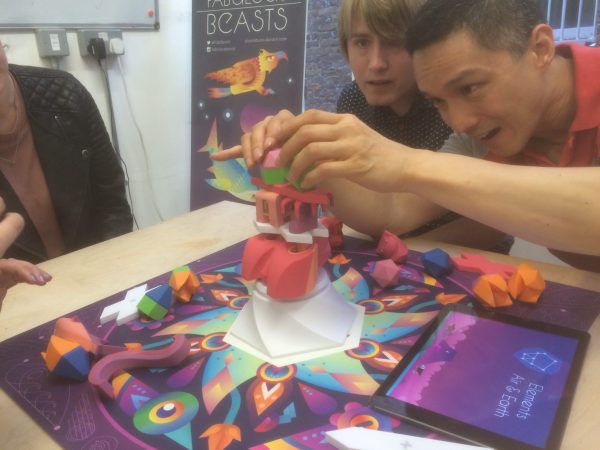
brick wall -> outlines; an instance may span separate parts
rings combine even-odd
[[[597,14],[596,29],[596,43],[599,44],[600,44],[600,8],[599,6]]]
[[[339,0],[308,0],[308,9],[306,45],[305,92],[305,109],[317,108],[335,112],[337,98],[343,86],[351,80],[350,70],[339,49],[337,34],[337,15]]]

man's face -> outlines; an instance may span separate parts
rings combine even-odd
[[[543,113],[543,92],[544,84],[541,71],[535,64],[533,53],[528,51],[520,59],[507,50],[491,50],[481,47],[468,31],[457,31],[444,40],[416,52],[413,57],[416,79],[420,90],[432,99],[445,122],[457,132],[465,133],[481,142],[489,151],[504,157],[512,156],[520,152],[535,133]]]
[[[385,42],[378,35],[371,31],[363,19],[356,19],[352,21],[351,34],[347,44],[349,62],[356,81],[369,104],[375,106],[389,106],[394,110],[403,114],[406,110],[407,98],[410,104],[416,92],[416,85],[413,72],[412,59],[403,46]]]

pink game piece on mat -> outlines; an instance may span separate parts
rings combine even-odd
[[[188,356],[190,349],[190,343],[183,334],[174,335],[174,341],[169,346],[154,350],[127,350],[106,356],[97,362],[92,368],[87,380],[109,398],[114,398],[114,394],[110,379],[119,372],[128,369],[143,367],[171,367],[179,364]]]
[[[504,279],[508,279],[515,270],[515,267],[509,264],[496,263],[479,254],[471,253],[461,253],[461,257],[450,257],[456,269],[469,272],[473,272],[483,274],[500,274]]]

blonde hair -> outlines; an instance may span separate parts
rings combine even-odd
[[[386,42],[403,44],[405,32],[413,18],[426,0],[341,0],[338,16],[338,36],[341,49],[346,59],[348,59],[348,44],[351,34],[352,21],[358,19],[363,19],[369,28]]]

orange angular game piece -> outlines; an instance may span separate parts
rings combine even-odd
[[[42,352],[41,354],[50,372],[52,372],[64,355],[80,346],[75,342],[53,335],[52,334],[46,352]]]
[[[477,299],[485,306],[490,308],[494,308],[510,306],[513,303],[509,295],[507,283],[501,275],[497,274],[491,274],[489,275],[482,275],[476,280],[473,286],[473,291]]]
[[[173,293],[176,299],[184,303],[188,303],[197,290],[200,285],[200,282],[197,277],[187,265],[176,268],[173,270],[170,278],[169,285],[173,289]]]
[[[74,342],[52,335],[48,344],[46,352],[42,352],[41,355],[45,362],[49,372],[56,376],[79,381],[84,381],[90,370],[90,364],[89,355],[82,346]]]
[[[537,303],[541,294],[545,288],[545,282],[538,270],[531,266],[525,263],[521,263],[508,281],[508,286],[510,294],[514,299],[533,304]]]
[[[457,303],[464,299],[467,296],[464,294],[449,294],[441,293],[436,295],[435,300],[444,305]]]

